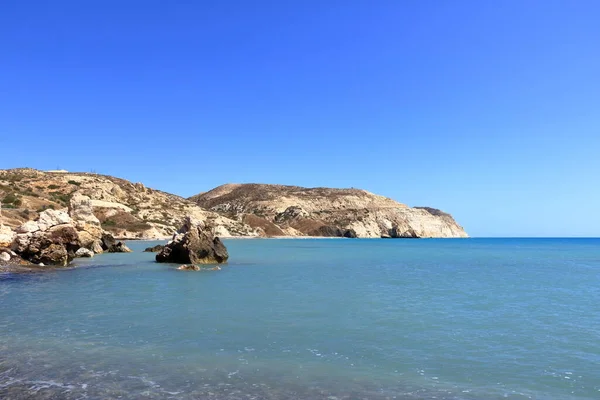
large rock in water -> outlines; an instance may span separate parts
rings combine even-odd
[[[123,242],[119,241],[117,242],[112,235],[108,233],[103,233],[101,240],[101,246],[104,251],[111,253],[128,252],[132,252],[132,250],[127,247]]]
[[[156,261],[165,263],[194,264],[217,264],[226,262],[228,258],[228,253],[226,248],[219,238],[214,236],[212,232],[204,224],[189,217],[186,217],[184,224],[170,242],[156,256]]]

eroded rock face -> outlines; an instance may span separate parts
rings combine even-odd
[[[174,237],[162,250],[156,257],[157,262],[188,264],[218,264],[226,262],[228,258],[228,253],[226,248],[219,238],[214,236],[210,230],[206,228],[204,224],[187,216],[183,225]]]

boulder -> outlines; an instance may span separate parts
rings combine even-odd
[[[100,243],[96,241],[90,249],[92,251],[96,254],[98,254],[103,253],[103,249]]]
[[[91,199],[87,196],[83,195],[80,193],[75,193],[71,198],[69,208],[69,214],[73,220],[99,226],[100,222],[93,212],[93,208]]]
[[[79,239],[79,235],[72,223],[71,219],[65,211],[57,211],[49,209],[42,212],[37,221],[28,221],[17,228],[17,233],[11,244],[12,250],[21,257],[26,260],[36,264],[42,263],[48,265],[66,266],[75,256],[76,251],[81,247],[81,243]]]
[[[79,242],[78,233],[72,225],[68,224],[60,224],[52,227],[45,232],[45,235],[54,243],[66,246],[67,247],[74,252],[81,247]]]
[[[146,248],[144,251],[145,252],[158,252],[162,251],[162,249],[166,246],[162,245],[154,245],[156,246]]]
[[[93,251],[97,254],[103,252],[101,239],[104,233],[105,233],[100,226],[80,221],[76,223],[76,228],[78,232],[79,239],[81,246]]]
[[[100,242],[103,251],[111,253],[124,252],[132,252],[132,250],[127,247],[123,242],[117,242],[114,237],[110,234],[105,232],[102,236]]]
[[[0,226],[0,246],[3,247],[9,247],[14,239],[15,237],[15,232],[14,232],[7,226]]]
[[[77,235],[72,226],[68,225],[59,225],[46,232],[39,231],[34,233],[22,234],[18,234],[12,244],[12,249],[24,259],[36,264],[43,263],[47,265],[51,265],[66,266],[69,261],[74,257],[75,252],[78,248]]]
[[[48,209],[40,213],[37,223],[41,231],[45,231],[50,228],[57,225],[68,224],[72,224],[72,220],[65,210],[59,210]]]
[[[115,245],[110,248],[109,248],[108,252],[113,253],[128,253],[133,251],[127,246],[122,242],[120,241],[115,244]]]
[[[14,252],[8,248],[4,247],[0,247],[0,267],[4,268],[6,267],[10,268],[13,267],[23,267],[31,264],[20,257]]]
[[[115,238],[110,234],[108,233],[103,233],[101,237],[101,246],[104,251],[109,251],[114,245],[115,247],[116,242]]]
[[[90,258],[94,256],[94,252],[93,251],[83,247],[80,247],[75,253],[75,257],[78,258]]]
[[[32,233],[40,230],[39,224],[37,222],[33,221],[28,221],[19,226],[14,230],[18,233]]]
[[[183,264],[217,264],[226,262],[228,258],[228,253],[226,248],[219,238],[214,236],[212,232],[206,228],[204,224],[190,217],[186,217],[184,224],[170,242],[156,256],[156,262],[167,262]]]
[[[40,252],[30,259],[33,263],[37,263],[47,265],[66,266],[71,259],[65,247],[58,244],[53,243],[46,247],[41,250]]]

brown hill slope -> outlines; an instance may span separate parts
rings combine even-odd
[[[255,227],[269,227],[271,232],[276,232],[276,226],[287,235],[381,237],[467,237],[466,231],[448,214],[430,207],[412,208],[388,198],[357,189],[307,188],[292,186],[257,184],[227,184],[189,198],[199,206],[235,220],[241,220]]]
[[[126,180],[109,176],[88,173],[46,172],[25,168],[23,169],[0,170],[0,201],[2,201],[2,220],[5,225],[15,227],[26,221],[36,219],[39,212],[46,208],[64,208],[68,206],[71,196],[78,192],[91,198],[95,214],[102,223],[103,228],[122,238],[141,238],[148,239],[169,236],[180,226],[185,216],[190,215],[213,226],[219,236],[253,236],[260,234],[244,223],[228,219],[216,213],[204,210],[192,202],[181,197],[145,187],[142,183],[132,183]]]

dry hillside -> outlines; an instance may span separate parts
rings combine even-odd
[[[217,234],[224,236],[251,236],[259,234],[245,224],[227,219],[217,213],[205,211],[192,202],[178,196],[149,188],[140,183],[132,183],[126,180],[113,177],[89,173],[45,172],[32,169],[0,170],[0,195],[4,225],[15,227],[26,221],[35,219],[41,211],[47,208],[58,209],[68,207],[71,196],[78,192],[91,198],[95,215],[100,219],[103,228],[122,238],[156,238],[170,236],[181,224],[185,215],[191,215],[200,220],[206,221],[215,228]]]
[[[467,237],[466,233],[449,214],[430,207],[412,208],[388,198],[357,189],[306,188],[294,186],[255,184],[228,184],[189,198],[201,207],[216,212],[231,219],[243,221],[254,227],[268,228],[276,236],[280,231],[287,235],[366,237]]]

